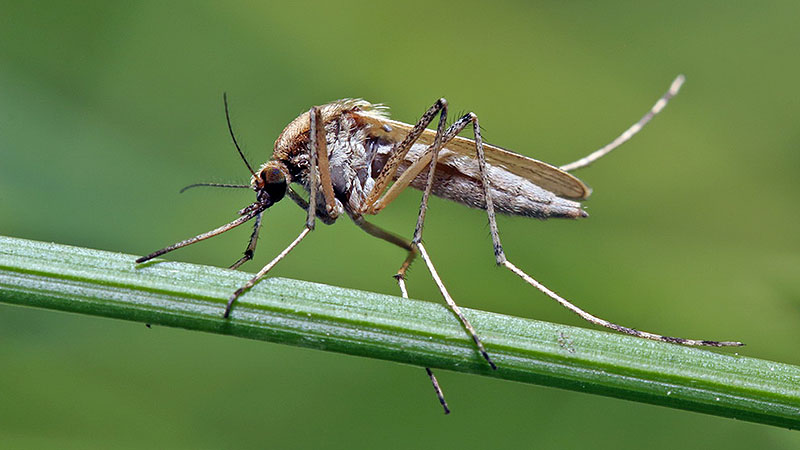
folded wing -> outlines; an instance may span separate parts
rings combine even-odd
[[[576,200],[586,199],[591,193],[591,189],[576,177],[554,166],[501,148],[496,146],[484,143],[484,152],[488,164],[505,170],[523,178],[560,197]],[[444,147],[454,153],[470,158],[477,159],[474,140],[458,136]],[[400,140],[413,127],[409,124],[384,118],[383,121],[393,129],[388,134],[397,136],[391,136],[392,140]],[[426,129],[417,142],[426,145],[432,144],[436,134],[434,130]]]

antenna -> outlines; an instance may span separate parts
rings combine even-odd
[[[237,141],[233,130],[229,113],[228,103],[227,98],[227,94],[223,92],[223,97],[226,117],[228,128],[234,144],[239,154],[249,170],[254,177],[257,176],[240,148]]]
[[[179,193],[182,193],[189,189],[196,187],[204,186],[209,187],[235,188],[244,188],[248,189],[252,187],[248,185],[229,184],[215,183],[197,183],[186,186],[179,191]]]

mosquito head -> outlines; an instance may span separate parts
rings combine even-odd
[[[279,161],[271,160],[266,163],[256,172],[251,181],[252,188],[256,191],[258,202],[264,204],[268,207],[279,201],[285,196],[290,180],[289,172],[285,165]]]

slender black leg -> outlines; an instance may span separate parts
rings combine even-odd
[[[259,233],[262,223],[262,214],[258,214],[255,219],[253,231],[250,238],[243,257],[230,266],[230,269],[236,269],[246,262],[253,258],[257,243]]]

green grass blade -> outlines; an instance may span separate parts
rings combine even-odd
[[[227,297],[251,276],[246,273],[192,264],[157,261],[135,266],[134,256],[0,236],[0,302],[123,319],[262,340],[533,383],[661,405],[789,428],[800,428],[800,367],[740,356],[639,339],[628,336],[525,319],[469,309],[463,310],[477,329],[499,369],[493,372],[477,352],[457,320],[444,305],[300,281],[274,278],[264,280],[236,303],[230,320],[221,319]]]

